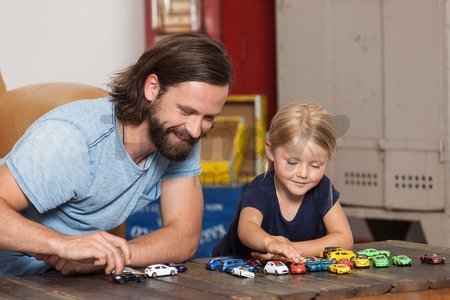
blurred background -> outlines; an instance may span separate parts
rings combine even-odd
[[[228,128],[231,135],[217,134],[204,144],[202,158],[205,207],[202,241],[197,257],[207,256],[213,244],[226,232],[246,183],[261,172],[262,147],[267,126],[278,108],[292,101],[306,100],[319,102],[338,118],[349,120],[349,124],[339,124],[342,135],[338,142],[338,150],[327,172],[341,195],[341,200],[351,224],[356,242],[396,239],[450,246],[449,155],[448,54],[449,28],[447,0],[109,0],[49,0],[29,1],[0,0],[0,70],[8,90],[37,83],[52,82],[74,82],[92,85],[106,89],[110,76],[135,62],[144,51],[160,38],[170,33],[190,31],[201,32],[223,43],[230,54],[235,70],[235,79],[224,112],[223,128]],[[132,238],[160,227],[158,202],[129,218],[126,237]]]

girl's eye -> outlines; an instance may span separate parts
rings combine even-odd
[[[287,164],[290,165],[296,165],[297,163],[298,162],[287,161]]]
[[[320,166],[318,165],[312,165],[310,166],[316,169],[320,168]]]

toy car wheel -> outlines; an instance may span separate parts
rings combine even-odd
[[[267,274],[267,270],[265,269],[263,270],[265,274]]]
[[[139,282],[143,282],[145,279],[145,277],[139,277],[137,281]]]
[[[275,275],[279,275],[278,271],[276,269],[275,271]]]
[[[155,272],[153,273],[152,274],[153,279],[154,278],[157,277],[157,273]]]
[[[116,281],[120,284],[124,284],[125,283],[125,279],[121,278],[120,279]]]
[[[174,276],[175,275],[175,271],[173,269],[170,273],[171,276]]]

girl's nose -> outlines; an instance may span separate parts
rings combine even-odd
[[[298,171],[297,169],[297,173],[296,175],[301,178],[307,178],[308,174],[308,169],[307,171],[308,166],[306,165],[300,164]]]

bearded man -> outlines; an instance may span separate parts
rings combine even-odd
[[[150,264],[169,261],[177,262],[186,261],[194,255],[200,240],[203,209],[203,199],[199,176],[201,172],[199,141],[213,125],[214,119],[220,112],[225,102],[232,79],[232,67],[223,45],[200,34],[184,33],[171,35],[158,42],[141,56],[137,63],[118,73],[112,78],[109,97],[73,102],[54,109],[33,123],[0,164],[0,275],[40,274],[54,268],[64,274],[89,273],[102,270],[106,273],[121,273],[125,266],[144,267]],[[162,228],[130,241],[106,232],[126,221],[127,217],[156,199],[161,201]]]

